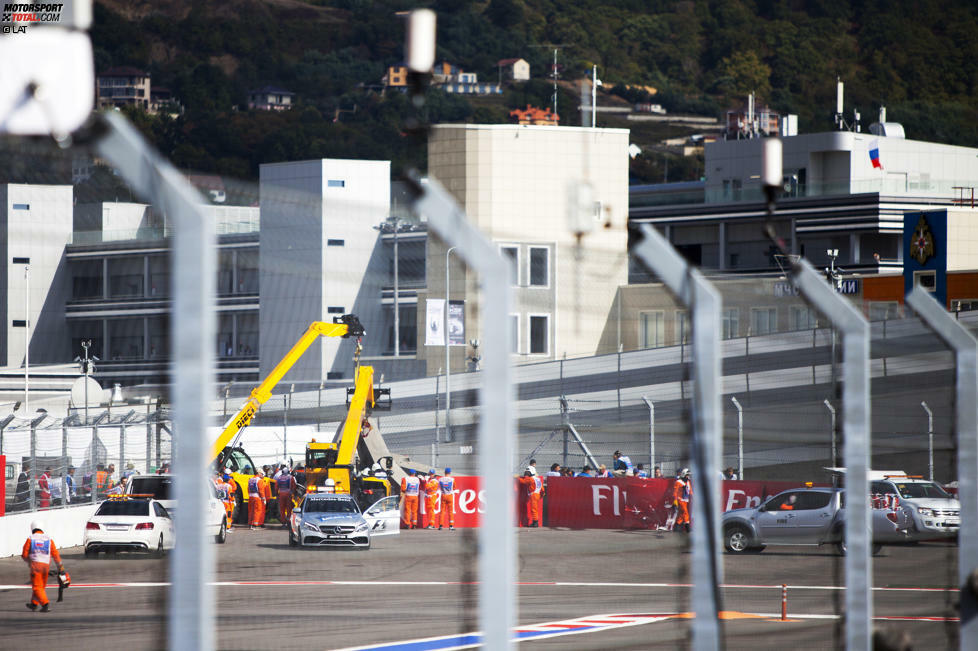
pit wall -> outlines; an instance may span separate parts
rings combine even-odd
[[[0,518],[0,558],[22,554],[23,544],[29,536],[31,522],[36,519],[42,523],[44,531],[51,536],[59,550],[82,545],[85,523],[93,516],[98,504],[84,504],[86,505],[52,509],[38,512],[29,512],[8,514]]]

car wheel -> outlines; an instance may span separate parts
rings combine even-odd
[[[744,526],[736,526],[728,528],[724,537],[724,546],[729,552],[736,553],[744,553],[751,549],[751,539],[749,531]]]
[[[882,544],[874,543],[871,547],[871,554],[874,556],[878,555],[881,551],[883,546]]]
[[[97,551],[91,548],[85,548],[84,553],[85,557],[97,557]]]
[[[226,521],[222,521],[220,531],[215,537],[216,543],[220,544],[224,544],[227,538],[227,534]]]
[[[157,558],[162,558],[164,555],[163,539],[163,535],[161,533],[158,543],[158,545],[153,555]]]
[[[298,546],[298,542],[294,535],[293,534],[290,527],[289,532],[289,546],[294,547]]]

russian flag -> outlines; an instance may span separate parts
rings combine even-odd
[[[879,154],[878,140],[875,140],[870,143],[869,155],[872,163],[873,168],[877,168],[882,169]]]

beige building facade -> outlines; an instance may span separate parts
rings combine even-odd
[[[614,352],[615,338],[607,336],[608,322],[614,311],[618,286],[627,284],[628,130],[567,127],[468,124],[434,126],[429,139],[429,175],[439,181],[459,201],[473,223],[512,261],[512,309],[508,319],[514,341],[513,358],[519,363]],[[474,352],[471,342],[480,338],[479,279],[462,265],[453,251],[449,258],[448,301],[464,301],[465,344],[452,346],[452,371],[466,368],[465,358]],[[427,290],[418,295],[419,334],[425,332],[426,299],[446,299],[446,245],[430,233],[426,261]],[[444,366],[445,346],[426,346],[421,340],[418,353],[432,375]]]

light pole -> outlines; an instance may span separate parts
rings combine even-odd
[[[831,462],[833,467],[837,465],[836,456],[836,409],[827,398],[823,401],[831,415]]]
[[[929,465],[929,480],[934,481],[934,470],[933,447],[933,413],[925,401],[921,401],[921,405],[928,415],[928,435]]]
[[[445,320],[443,330],[445,338],[445,359],[446,381],[445,422],[446,442],[452,442],[452,435],[450,421],[450,347],[449,314],[450,274],[449,257],[451,253],[457,247],[453,246],[447,249],[445,256],[446,265],[445,276],[446,285],[445,292]]]
[[[399,217],[393,216],[389,219],[393,222],[394,244],[394,328],[395,332],[394,343],[394,354],[395,358],[399,357],[399,340],[400,336],[399,323],[399,262],[398,239]]]
[[[650,463],[649,472],[654,474],[655,462],[655,427],[654,404],[648,397],[642,395],[642,400],[645,402],[649,409],[649,429],[650,451]]]
[[[731,396],[731,401],[735,406],[738,412],[738,479],[743,480],[744,478],[743,463],[743,414],[741,405],[735,396]]]
[[[93,369],[91,363],[92,359],[98,360],[98,357],[89,357],[89,349],[92,343],[92,340],[84,340],[80,343],[84,351],[84,357],[82,361],[82,370],[85,377],[84,390],[84,403],[85,423],[87,427],[89,419],[88,408],[89,404],[88,389],[89,378]]]
[[[24,404],[25,412],[30,413],[29,404],[29,352],[30,334],[29,281],[29,273],[30,257],[13,257],[13,264],[24,264],[25,292],[25,318],[24,322],[25,334],[24,338],[25,348],[25,358],[24,373],[25,385]]]

